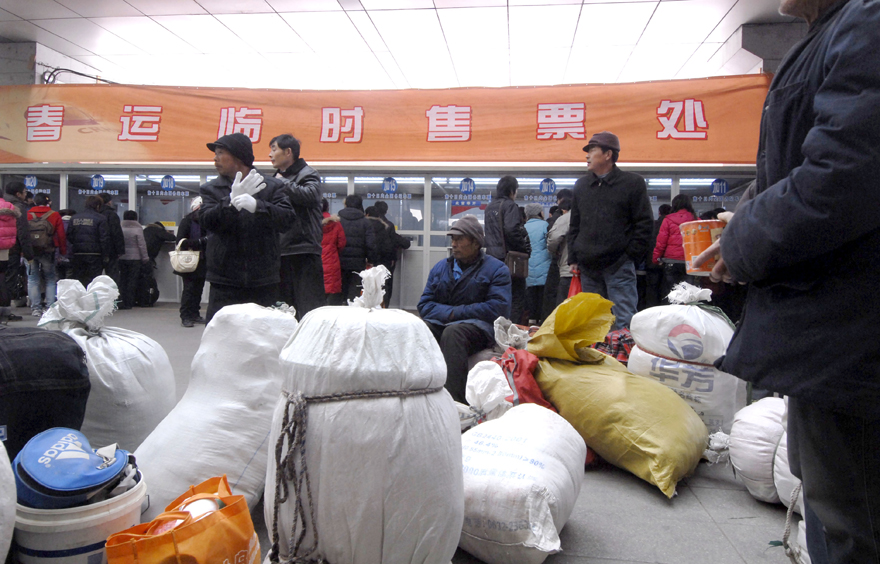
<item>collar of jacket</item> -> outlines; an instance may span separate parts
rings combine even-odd
[[[281,174],[284,178],[288,178],[295,177],[307,164],[305,160],[300,157],[289,167],[285,171],[278,170],[275,172]]]
[[[619,178],[621,173],[619,168],[614,163],[611,170],[603,179],[593,173],[593,178],[590,185],[596,185],[600,183],[605,183],[613,186]]]
[[[481,248],[478,255],[477,259],[473,262],[467,265],[462,265],[462,277],[473,267],[478,265],[482,263],[485,258],[485,250]],[[451,255],[447,260],[451,269],[454,269],[454,265],[455,259]]]

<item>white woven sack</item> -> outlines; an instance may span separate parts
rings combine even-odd
[[[8,552],[10,547],[16,520],[16,507],[17,495],[15,482],[11,464],[4,445],[0,440],[0,557],[5,557]]]
[[[635,343],[644,351],[654,355],[710,365],[725,353],[734,332],[728,321],[721,316],[696,306],[674,304],[649,308],[635,314],[631,321],[630,329]]]
[[[730,459],[738,476],[746,486],[752,496],[761,501],[776,503],[780,501],[774,481],[774,472],[773,467],[777,447],[783,434],[782,420],[784,409],[783,398],[767,397],[742,409],[736,413],[730,435]]]
[[[269,453],[268,437],[273,409],[281,386],[282,377],[278,354],[298,326],[294,314],[249,303],[223,307],[206,327],[192,365],[190,384],[181,400],[134,453],[141,470],[150,483],[150,507],[143,520],[151,520],[191,485],[199,483],[212,476],[226,474],[234,495],[245,495],[251,510],[256,506],[262,494]]]
[[[63,280],[58,283],[58,299],[39,321],[39,327],[62,330],[76,341],[85,352],[91,386],[84,421],[80,430],[96,448],[117,442],[119,447],[133,452],[176,404],[176,383],[170,360],[161,345],[145,335],[125,329],[105,326],[106,318],[114,311],[119,292],[115,283],[108,275],[97,276],[86,289],[76,280]]]
[[[500,365],[493,361],[480,361],[468,372],[465,396],[469,405],[484,415],[486,420],[497,419],[513,406],[505,399],[513,394],[509,383]]]
[[[801,482],[798,478],[793,475],[790,469],[787,446],[787,433],[783,432],[777,447],[774,460],[773,472],[774,476],[774,483],[780,501],[788,508],[791,503],[791,497],[794,490]],[[794,511],[800,515],[804,515],[803,504],[803,491],[801,490],[795,503]]]
[[[657,380],[677,393],[696,411],[706,425],[710,433],[720,431],[730,434],[734,416],[737,411],[745,406],[747,397],[747,386],[745,382],[734,376],[709,366],[697,365],[654,356],[644,351],[637,345],[631,350],[627,367],[630,372]]]
[[[304,461],[298,448],[284,464],[295,464],[297,476],[309,475],[298,496],[294,483],[283,478],[277,487],[286,488],[290,499],[278,505],[277,527],[281,561],[296,557],[320,557],[335,564],[448,564],[456,551],[463,518],[463,503],[460,424],[453,400],[443,387],[447,369],[436,340],[422,320],[401,310],[352,307],[322,307],[308,313],[280,356],[286,379],[272,419],[271,451],[287,457],[290,444],[287,432],[300,432],[305,444]],[[285,417],[295,411],[287,398],[370,392],[406,392],[412,395],[298,404],[303,421],[293,416],[283,428]],[[264,501],[266,523],[271,536],[274,522],[277,458],[270,458]],[[298,548],[287,543],[304,529],[302,520],[295,523],[297,498],[303,503],[306,529],[303,542]]]
[[[459,546],[488,564],[540,564],[547,556],[561,551],[559,534],[570,516],[579,494],[583,478],[586,446],[578,432],[564,419],[553,411],[534,404],[522,404],[511,409],[499,419],[484,423],[462,435],[465,503],[465,518]]]

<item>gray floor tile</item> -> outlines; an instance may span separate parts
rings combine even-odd
[[[781,504],[772,504],[761,502],[753,498],[747,491],[719,490],[708,488],[690,488],[694,493],[715,523],[719,525],[745,525],[761,527],[765,527],[771,530],[780,530],[784,525],[786,510],[785,506]]]
[[[789,560],[781,546],[770,546],[771,541],[782,541],[784,530],[784,524],[779,527],[770,527],[732,524],[726,525],[720,525],[721,530],[747,564],[790,564]],[[793,540],[797,539],[797,518],[795,517],[792,527]]]
[[[707,487],[718,489],[747,490],[745,485],[739,480],[735,476],[732,465],[726,464],[718,464],[710,465],[702,461],[698,466],[693,475],[689,476],[681,481],[686,485],[692,487]]]

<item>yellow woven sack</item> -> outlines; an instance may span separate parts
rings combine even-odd
[[[587,347],[594,342],[603,340],[613,319],[610,313],[611,302],[596,295],[582,293],[560,305],[528,344],[528,350],[540,358],[536,380],[545,397],[580,434],[588,446],[606,460],[657,486],[670,498],[674,495],[677,482],[696,468],[708,440],[708,432],[703,422],[693,409],[671,389],[656,381],[629,373],[623,365],[614,359]]]

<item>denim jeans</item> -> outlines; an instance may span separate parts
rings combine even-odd
[[[54,252],[50,253],[45,253],[35,256],[34,260],[29,262],[27,267],[28,279],[28,295],[32,310],[37,309],[41,307],[41,281],[45,283],[45,289],[46,303],[47,307],[52,305],[56,299],[56,289],[57,279],[55,271]]]
[[[638,297],[636,273],[634,263],[626,254],[614,264],[602,270],[589,270],[580,265],[582,292],[596,293],[613,302],[612,313],[615,317],[615,322],[611,329],[616,330],[629,327],[631,318],[637,312]]]

